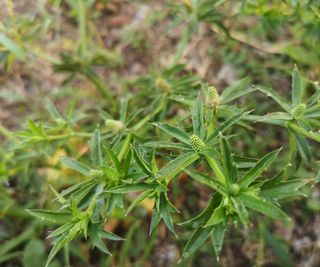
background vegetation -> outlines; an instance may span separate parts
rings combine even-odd
[[[108,220],[102,228],[117,235],[107,237],[116,240],[120,236],[126,240],[118,242],[107,240],[108,249],[114,256],[102,252],[81,236],[62,248],[48,266],[299,266],[319,266],[320,207],[319,166],[319,124],[320,24],[320,6],[317,0],[251,1],[206,0],[182,1],[67,0],[43,0],[35,1],[3,0],[0,6],[0,266],[45,266],[53,241],[45,238],[62,223],[56,219],[42,220],[27,211],[36,209],[59,210],[68,197],[68,189],[88,181],[84,174],[99,177],[99,173],[86,173],[86,168],[76,172],[68,159],[72,158],[92,167],[100,160],[92,151],[97,151],[97,143],[113,148],[121,162],[126,160],[131,142],[138,151],[134,157],[139,158],[141,144],[157,140],[169,140],[169,136],[151,123],[164,121],[180,126],[189,134],[192,130],[190,112],[200,91],[203,99],[209,87],[214,86],[220,95],[223,107],[217,118],[223,121],[243,111],[252,111],[247,119],[236,125],[227,133],[231,149],[239,162],[246,156],[243,164],[251,163],[283,145],[281,154],[268,169],[266,177],[272,177],[284,168],[284,179],[302,178],[311,182],[300,190],[300,194],[281,201],[282,209],[293,219],[290,224],[251,212],[248,226],[230,223],[218,262],[211,242],[206,242],[188,258],[180,261],[187,242],[193,231],[190,227],[175,226],[176,238],[162,221],[149,237],[149,228],[154,204],[152,198],[147,198],[126,216],[125,210],[140,194],[131,192],[122,199],[108,199]],[[188,170],[177,173],[170,184],[168,193],[170,200],[181,213],[172,215],[174,222],[186,221],[206,208],[213,190],[193,180]],[[307,124],[300,127],[307,129],[302,140],[289,135],[287,127],[277,127],[291,115],[298,120],[299,113],[287,112],[285,102],[291,105],[292,81],[300,74],[302,78],[303,100],[315,108],[309,112],[308,123],[312,125],[312,134]],[[170,150],[156,149],[155,158],[159,168],[172,160],[177,153]],[[273,101],[274,96],[265,87],[271,88],[286,101]],[[143,157],[150,153],[150,148],[141,152]],[[111,157],[110,151],[103,151]]]

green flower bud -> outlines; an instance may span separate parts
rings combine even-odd
[[[192,4],[191,0],[183,0],[183,3],[186,8],[188,11],[189,12],[193,11],[192,10]]]
[[[211,86],[209,88],[208,86],[207,97],[207,106],[210,108],[218,109],[220,105],[220,98],[218,93],[215,87]]]
[[[237,196],[239,194],[240,190],[240,186],[237,184],[231,184],[229,187],[229,191],[232,196]]]
[[[110,128],[113,132],[117,133],[124,129],[124,125],[121,121],[109,119],[108,118],[105,122],[105,126],[106,125],[109,130]]]
[[[196,135],[192,135],[190,138],[191,144],[192,147],[195,152],[198,153],[205,147],[205,143],[197,136]]]
[[[169,83],[166,80],[159,77],[155,80],[155,83],[156,87],[160,89],[161,91],[166,93],[170,91],[171,87]]]
[[[63,126],[67,124],[65,120],[61,118],[57,118],[59,119],[56,119],[57,124]]]
[[[291,114],[294,118],[298,119],[302,118],[305,112],[306,106],[306,105],[301,103],[291,110]]]
[[[105,173],[101,170],[97,169],[94,169],[90,170],[90,176],[93,178],[99,178],[103,176],[104,174]]]

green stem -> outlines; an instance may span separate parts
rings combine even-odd
[[[226,185],[226,179],[219,166],[215,160],[214,158],[213,160],[213,158],[206,155],[206,157],[205,155],[206,160],[211,168],[218,179],[219,181],[225,185]]]
[[[309,132],[293,123],[288,123],[288,127],[297,133],[309,138],[318,142],[320,142],[320,135],[313,132]]]

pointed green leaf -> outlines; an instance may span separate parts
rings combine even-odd
[[[194,134],[202,139],[204,138],[204,125],[203,104],[202,99],[200,93],[199,94],[192,110],[192,116],[193,130],[193,134]]]
[[[174,126],[168,124],[162,123],[154,123],[155,126],[161,129],[166,132],[173,137],[184,143],[188,145],[190,145],[190,136],[186,133],[180,129]]]
[[[292,74],[292,101],[293,107],[295,107],[299,104],[301,103],[302,93],[302,84],[300,74],[296,65],[295,64]]]
[[[229,199],[231,199],[234,209],[238,215],[240,219],[241,222],[245,225],[247,225],[249,222],[249,215],[247,210],[243,203],[237,198],[232,197]]]
[[[168,210],[167,211],[166,209],[161,211],[161,217],[162,217],[165,224],[170,231],[171,232],[175,235],[176,235],[174,228],[172,219],[170,214]]]
[[[66,201],[66,199],[60,194],[50,185],[49,184],[50,188],[56,197],[57,200],[62,204],[64,204]]]
[[[207,227],[219,224],[226,221],[227,219],[226,215],[225,208],[222,203],[219,207],[214,210],[211,216],[207,222],[206,223],[204,227]]]
[[[110,157],[116,168],[118,174],[120,174],[122,169],[118,158],[110,147],[106,146],[104,146],[104,148],[107,153]]]
[[[294,133],[294,137],[295,143],[301,156],[306,163],[309,164],[310,164],[311,160],[311,154],[309,146],[307,141],[305,137]]]
[[[223,195],[228,195],[228,193],[227,189],[219,180],[211,179],[205,175],[197,172],[193,172],[186,170],[187,174],[193,179],[198,182],[206,185]]]
[[[316,88],[316,90],[314,94],[308,99],[307,103],[307,107],[310,107],[317,103],[320,99],[320,88],[319,84],[317,87],[317,84],[315,84]]]
[[[278,155],[282,148],[279,149],[274,151],[273,151],[266,155],[256,163],[256,165],[248,171],[240,181],[239,184],[242,188],[246,188],[248,186],[258,178],[271,164],[276,158]]]
[[[242,193],[236,198],[239,198],[241,202],[242,201],[245,206],[251,209],[266,215],[272,218],[277,219],[281,219],[288,220],[288,217],[281,209],[270,202],[269,202],[264,199],[252,195],[248,193]]]
[[[123,172],[126,178],[128,176],[130,165],[132,161],[132,148],[130,148],[124,160],[123,167]]]
[[[47,110],[53,119],[58,122],[63,122],[64,120],[63,118],[52,102],[49,98],[46,98],[45,100],[46,104],[45,105]]]
[[[216,139],[219,135],[219,133],[223,133],[226,130],[231,126],[239,121],[244,115],[248,114],[248,112],[241,112],[243,113],[239,113],[231,117],[219,125],[214,131],[207,139],[206,141],[208,145],[209,145],[213,144]]]
[[[133,156],[136,162],[141,169],[143,171],[147,174],[152,175],[152,172],[151,167],[143,158],[139,151],[133,147],[132,146]]]
[[[136,192],[140,191],[147,190],[155,189],[156,187],[154,184],[138,183],[134,184],[127,184],[113,187],[105,191],[108,193],[112,193],[123,194],[131,192]]]
[[[65,233],[66,232],[70,230],[74,225],[74,222],[70,221],[66,223],[56,229],[50,233],[47,237],[48,238],[53,238]]]
[[[86,176],[90,176],[90,168],[88,166],[73,159],[68,157],[61,157],[61,163],[66,166]]]
[[[107,231],[103,229],[101,229],[100,233],[99,231],[99,236],[102,238],[115,241],[121,241],[125,240],[125,239],[111,232]]]
[[[291,180],[283,182],[269,187],[261,192],[260,195],[265,198],[272,199],[277,199],[275,200],[286,198],[288,197],[300,195],[299,189],[306,185],[311,180]]]
[[[211,234],[212,239],[215,252],[218,260],[222,249],[224,239],[225,229],[225,224],[223,223],[221,223],[215,226],[213,231]]]
[[[34,216],[38,217],[39,218],[43,221],[53,222],[56,223],[64,223],[68,222],[71,218],[71,214],[70,212],[66,212],[58,211],[60,212],[46,210],[36,209],[29,209],[31,210],[26,210]]]
[[[94,166],[101,166],[102,164],[102,156],[101,147],[100,132],[98,128],[96,128],[93,134],[91,141],[91,159]]]
[[[199,155],[193,152],[188,152],[190,153],[185,153],[181,155],[178,156],[178,157],[171,161],[165,166],[160,170],[158,174],[162,176],[162,177],[166,177],[167,180],[169,180],[185,168],[192,164],[195,161],[199,158]]]
[[[20,60],[24,61],[26,58],[25,51],[24,53],[23,49],[7,36],[4,32],[0,32],[0,43],[7,49],[15,55],[15,57],[19,59]]]
[[[195,217],[183,222],[177,224],[180,225],[190,225],[194,227],[197,226],[195,227],[203,226],[205,222],[209,219],[211,215],[213,210],[218,207],[221,201],[221,196],[218,194],[214,194],[211,198],[209,203],[205,209],[198,215]]]
[[[261,86],[255,86],[255,88],[268,96],[274,99],[286,112],[290,113],[291,109],[289,104],[276,92],[273,89]]]
[[[191,236],[183,250],[183,254],[182,257],[185,258],[196,251],[210,236],[210,235],[214,228],[214,226],[210,226],[212,227],[201,227],[195,230]]]
[[[167,141],[153,141],[151,142],[147,142],[143,144],[143,146],[157,148],[170,148],[174,149],[189,150],[191,149],[191,146],[189,145],[184,144],[180,143],[176,143]]]
[[[236,182],[237,176],[237,172],[235,164],[234,165],[232,154],[228,143],[226,139],[227,138],[225,138],[221,136],[221,151],[223,158],[224,174],[228,184]]]
[[[154,231],[156,227],[159,223],[161,219],[161,215],[157,210],[155,207],[153,210],[153,212],[150,225],[150,229],[149,234],[150,234]]]
[[[154,191],[150,190],[146,190],[146,191],[139,195],[130,205],[126,212],[126,216],[128,214],[138,205],[145,199],[150,196],[150,194]]]
[[[254,89],[253,87],[250,87],[250,83],[251,81],[249,77],[247,77],[237,81],[224,90],[223,91],[220,97],[222,103],[225,104],[235,99],[245,95],[255,90]]]
[[[59,251],[66,245],[68,241],[67,242],[67,237],[63,237],[65,238],[62,238],[57,241],[56,241],[54,245],[50,251],[49,255],[47,259],[45,267],[48,267],[50,263]]]

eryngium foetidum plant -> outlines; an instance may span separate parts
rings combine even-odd
[[[320,135],[315,129],[319,129],[320,108],[319,103],[320,92],[318,88],[309,100],[302,101],[302,82],[298,71],[295,67],[293,74],[292,105],[286,102],[272,90],[260,86],[253,88],[249,86],[247,78],[226,89],[220,96],[215,88],[203,84],[203,89],[194,101],[191,111],[180,126],[164,122],[158,122],[148,125],[146,123],[161,113],[162,109],[171,105],[170,97],[159,95],[154,104],[157,108],[132,127],[126,121],[125,113],[121,113],[121,126],[105,136],[102,142],[100,130],[96,128],[91,138],[91,163],[84,163],[68,157],[61,158],[62,164],[85,177],[82,181],[59,193],[52,189],[61,207],[58,211],[44,210],[29,210],[32,214],[43,220],[61,225],[48,235],[53,245],[47,262],[47,266],[57,253],[72,240],[81,236],[88,240],[91,245],[106,253],[110,254],[103,239],[119,241],[123,238],[104,229],[116,210],[124,210],[126,215],[131,212],[146,199],[151,199],[154,203],[152,216],[150,222],[150,234],[163,222],[170,232],[176,235],[176,220],[171,216],[179,211],[170,200],[170,183],[181,172],[185,173],[196,182],[211,189],[210,199],[205,209],[186,221],[178,223],[179,227],[192,228],[193,232],[183,249],[182,258],[187,257],[194,252],[208,239],[212,240],[216,256],[220,255],[225,234],[231,224],[249,226],[253,215],[257,213],[289,223],[290,219],[279,204],[282,199],[302,194],[300,189],[311,181],[306,179],[293,179],[284,175],[285,171],[281,171],[271,178],[267,175],[280,153],[287,149],[287,144],[255,160],[233,153],[231,144],[237,141],[235,126],[252,130],[253,123],[271,123],[287,128],[292,139],[289,143],[289,150],[294,151],[310,164],[311,154],[306,138],[320,142]],[[22,144],[55,141],[69,136],[80,135],[62,117],[49,101],[49,112],[57,122],[57,127],[46,128],[29,120],[28,130],[20,133]],[[256,88],[276,100],[285,111],[259,116],[230,104],[236,98],[255,91]],[[290,152],[288,161],[283,170],[295,159]],[[151,140],[147,133],[141,129],[152,126],[148,130],[152,132]],[[69,135],[59,133],[66,128]],[[108,119],[108,127],[113,127]],[[137,196],[132,201],[132,193]]]

